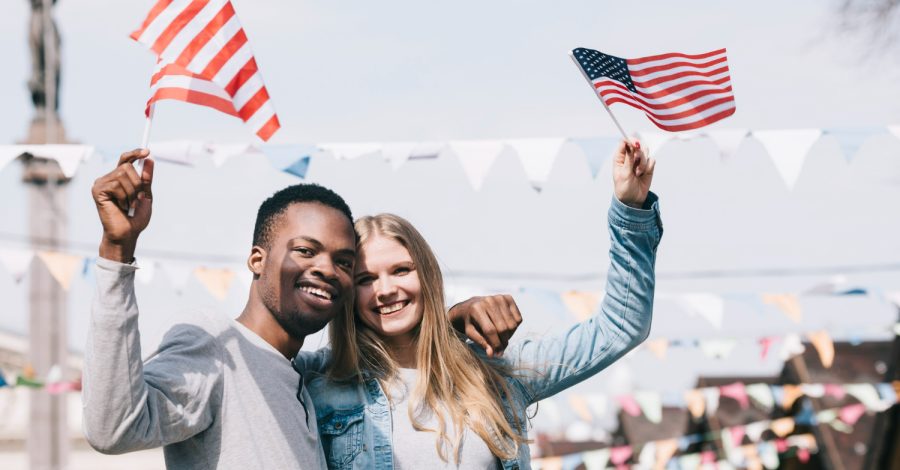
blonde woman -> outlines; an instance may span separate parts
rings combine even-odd
[[[360,218],[355,225],[358,235],[358,257],[355,269],[356,305],[337,317],[330,326],[331,351],[297,356],[309,369],[326,367],[327,373],[307,378],[308,390],[315,404],[320,435],[329,469],[438,469],[443,468],[498,469],[529,469],[526,408],[599,372],[645,339],[649,333],[653,299],[655,254],[662,232],[656,196],[649,192],[655,162],[644,155],[637,144],[620,143],[614,167],[615,196],[608,214],[611,238],[610,263],[605,298],[597,315],[557,336],[510,344],[502,357],[489,358],[481,348],[460,338],[452,327],[445,308],[442,276],[436,258],[419,232],[407,220],[388,214]]]

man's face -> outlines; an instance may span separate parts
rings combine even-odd
[[[349,219],[342,212],[319,203],[296,203],[291,205],[277,218],[270,245],[266,254],[258,281],[262,301],[281,326],[295,339],[301,339],[320,330],[344,308],[345,302],[352,297],[353,288],[352,277],[355,259],[355,232]]]

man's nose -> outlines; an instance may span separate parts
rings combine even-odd
[[[330,280],[336,278],[336,269],[334,264],[330,257],[320,256],[315,259],[315,262],[312,269],[312,274],[322,278]]]

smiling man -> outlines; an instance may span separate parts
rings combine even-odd
[[[310,398],[291,362],[306,336],[322,329],[352,297],[352,271],[355,260],[355,238],[350,210],[340,196],[318,185],[299,185],[284,189],[265,201],[259,209],[251,252],[247,264],[254,277],[246,306],[236,320],[220,315],[193,313],[169,330],[156,352],[143,364],[137,325],[138,310],[134,290],[135,252],[138,236],[147,226],[151,216],[153,162],[148,159],[139,177],[130,163],[147,155],[146,150],[124,153],[116,170],[96,180],[92,192],[104,230],[97,265],[97,291],[93,307],[84,373],[84,428],[89,443],[103,453],[118,453],[163,446],[167,467],[191,469],[221,468],[318,469],[325,466]],[[129,206],[135,205],[134,218],[126,216]]]
[[[96,180],[91,190],[103,229],[96,272],[97,290],[93,306],[83,377],[84,431],[89,443],[103,453],[120,453],[163,446],[167,467],[190,469],[318,469],[326,466],[317,430],[316,414],[303,381],[304,367],[293,362],[306,336],[322,329],[352,299],[356,239],[350,210],[338,194],[317,185],[295,185],[279,191],[260,205],[247,266],[254,275],[247,304],[236,320],[223,315],[192,313],[168,331],[158,349],[146,362],[142,362],[134,285],[136,266],[134,255],[139,235],[148,225],[151,216],[153,161],[147,159],[140,176],[131,164],[148,156],[146,149],[123,153],[115,170]],[[474,309],[470,300],[454,316],[461,330],[487,332],[496,348],[499,336],[504,343],[512,331],[501,328],[509,319],[497,320],[499,331],[491,328],[484,301]],[[494,308],[499,319],[507,312]],[[134,217],[126,215],[133,206]]]

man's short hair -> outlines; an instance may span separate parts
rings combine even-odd
[[[335,209],[345,214],[352,227],[353,220],[350,208],[342,198],[332,190],[316,184],[297,184],[285,188],[277,192],[263,202],[259,208],[255,224],[253,239],[253,245],[268,249],[279,218],[292,203],[318,203]]]

